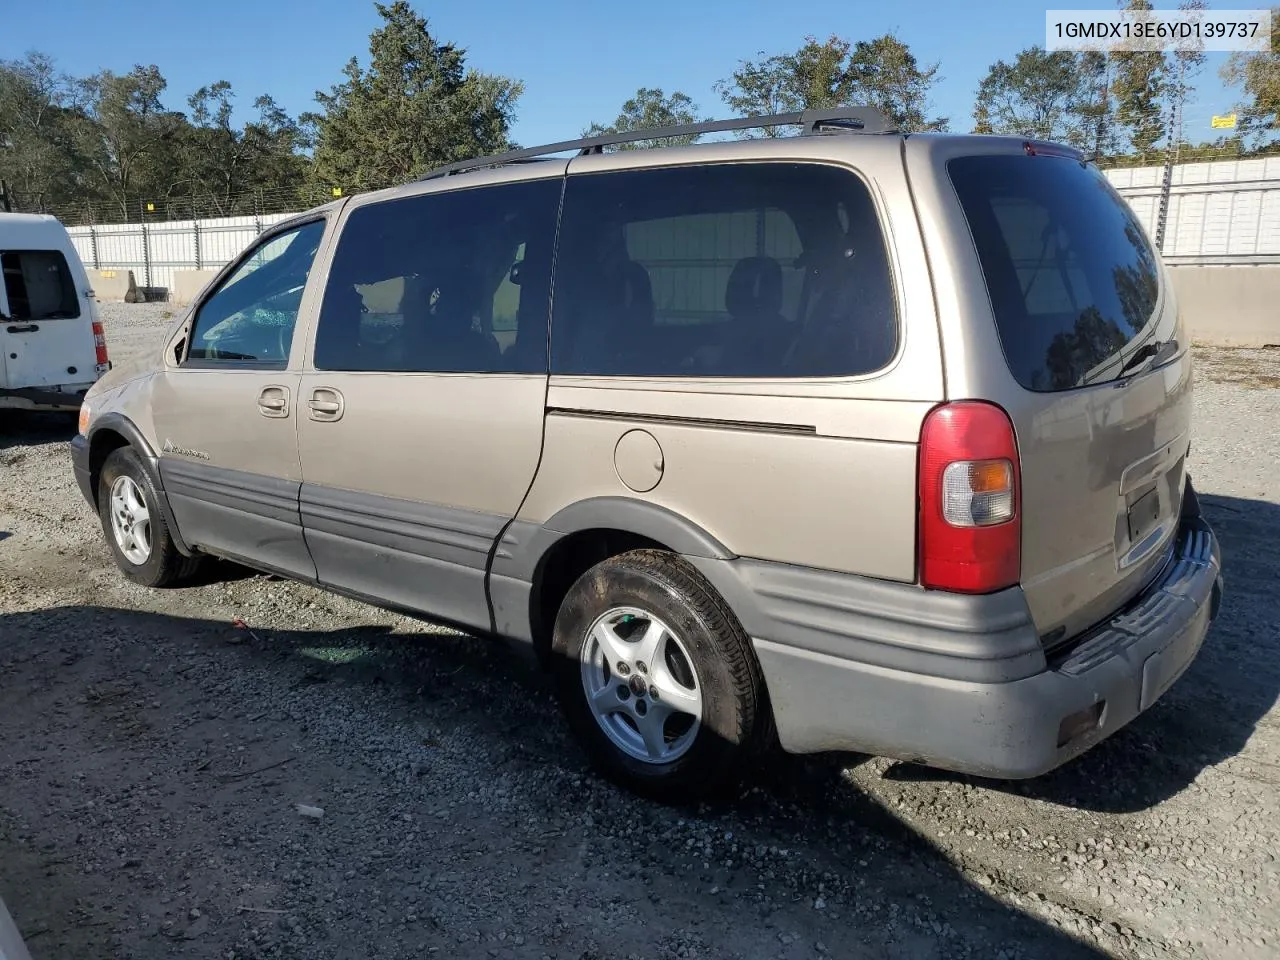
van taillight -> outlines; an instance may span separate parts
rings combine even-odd
[[[919,556],[921,584],[928,588],[967,593],[993,592],[1017,584],[1020,574],[1021,495],[1019,462],[1013,427],[1008,415],[996,405],[975,401],[960,401],[936,407],[928,414],[922,428],[919,456]]]
[[[109,368],[109,360],[104,331],[100,321],[94,320],[92,324],[92,331],[94,339],[96,356],[96,366],[100,374]]]

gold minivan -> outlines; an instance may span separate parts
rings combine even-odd
[[[209,554],[532,647],[555,677],[569,725],[601,771],[643,794],[679,802],[722,793],[761,749],[868,752],[996,778],[1035,777],[1080,753],[1149,708],[1194,659],[1221,600],[1220,552],[1189,479],[1191,353],[1164,266],[1135,216],[1091,162],[1064,146],[1008,137],[900,134],[860,107],[639,131],[528,149],[453,165],[405,186],[344,198],[275,225],[213,281],[144,363],[114,370],[88,393],[73,451],[76,476],[126,577],[156,587],[178,582]],[[632,141],[766,127],[798,126],[800,134],[623,151]]]

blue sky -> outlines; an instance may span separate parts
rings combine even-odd
[[[708,116],[730,115],[711,87],[744,58],[796,48],[806,34],[869,38],[891,31],[907,43],[921,62],[940,61],[942,81],[934,88],[934,113],[951,117],[953,130],[970,130],[973,94],[991,63],[1044,40],[1044,4],[993,0],[982,5],[946,0],[861,4],[847,0],[550,0],[451,0],[432,4],[419,1],[414,6],[428,18],[436,35],[466,47],[472,67],[523,79],[526,86],[513,136],[525,146],[575,136],[592,121],[611,122],[623,101],[641,85],[685,90]],[[237,92],[243,120],[257,94],[268,92],[293,115],[314,107],[314,91],[332,86],[350,55],[366,58],[368,33],[380,22],[370,0],[167,0],[118,0],[108,5],[88,0],[0,0],[0,58],[14,58],[33,48],[52,54],[64,70],[80,76],[103,67],[123,72],[136,63],[156,63],[169,82],[167,106],[186,110],[185,97],[202,85],[226,78]],[[1211,54],[1186,115],[1188,140],[1211,139],[1210,115],[1228,110],[1234,97],[1216,78],[1225,54]],[[1100,0],[1090,5],[1114,10],[1114,0]]]

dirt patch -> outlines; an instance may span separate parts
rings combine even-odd
[[[1280,390],[1280,349],[1227,348],[1217,347],[1197,347],[1195,357],[1197,374],[1215,383],[1233,384],[1256,390]]]

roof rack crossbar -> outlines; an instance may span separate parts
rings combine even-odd
[[[576,151],[581,155],[602,152],[605,147],[636,142],[778,126],[797,125],[803,128],[802,135],[817,135],[829,130],[872,134],[897,132],[874,107],[845,107],[825,110],[811,110],[632,130],[547,144],[448,164],[420,176],[418,180],[429,180],[472,170],[544,158],[557,153]]]

